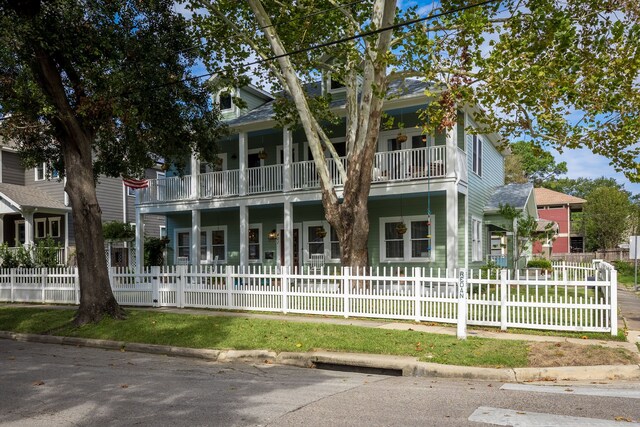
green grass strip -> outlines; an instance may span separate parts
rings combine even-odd
[[[121,321],[105,318],[99,324],[74,327],[70,322],[75,311],[26,308],[2,307],[0,311],[0,330],[30,333],[113,340],[194,348],[251,350],[249,349],[265,349],[281,352],[285,351],[304,352],[316,350],[410,356],[429,362],[466,366],[499,367],[527,367],[528,346],[524,341],[508,341],[470,337],[466,340],[459,340],[454,336],[424,333],[416,331],[400,331],[353,326],[268,320],[240,317],[224,317],[174,314],[140,310],[127,310],[128,319]]]

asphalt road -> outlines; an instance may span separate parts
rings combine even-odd
[[[269,365],[223,364],[190,359],[54,345],[0,340],[0,426],[134,425],[287,426],[469,426],[496,425],[629,426],[628,421],[640,422],[640,384],[632,383],[565,385],[505,385],[493,382],[401,377]]]

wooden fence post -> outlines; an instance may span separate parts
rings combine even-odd
[[[419,267],[414,267],[413,275],[414,295],[414,316],[415,322],[420,322],[421,318],[421,304],[420,297],[421,299],[422,279],[422,269]]]
[[[160,266],[151,266],[151,275],[152,297],[152,307],[159,307],[159,286]]]
[[[46,279],[47,281],[46,269],[42,268],[40,269],[41,281],[41,286],[42,288],[41,293],[41,297],[42,303],[46,302]]]
[[[342,276],[343,298],[343,307],[344,317],[347,318],[349,317],[349,295],[350,289],[349,291],[350,283],[349,277],[351,274],[351,267],[342,267],[341,270]]]
[[[282,295],[282,309],[284,314],[288,314],[288,298],[289,280],[289,276],[288,267],[284,266],[282,269],[281,285]]]
[[[78,267],[73,267],[74,286],[75,288],[75,301],[76,305],[80,305],[80,289],[79,276],[79,272]]]
[[[500,305],[501,303],[500,327],[503,331],[507,330],[508,316],[507,304],[508,300],[508,295],[507,297],[508,289],[508,270],[502,269],[500,272]]]
[[[233,285],[232,278],[232,272],[233,266],[226,265],[225,268],[226,281],[227,299],[227,308],[229,309],[233,307],[232,301],[233,301],[232,289]]]
[[[466,296],[467,290],[467,270],[461,267],[458,274],[458,294],[457,296],[458,300],[457,333],[457,339],[466,339],[467,335],[467,300]]]
[[[617,271],[612,268],[610,276],[610,298],[611,306],[610,310],[611,322],[611,336],[617,336],[618,332],[618,323],[617,300]]]
[[[11,287],[10,302],[15,302],[15,268],[11,268],[10,271],[10,285]]]

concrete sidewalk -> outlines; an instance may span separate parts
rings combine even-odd
[[[618,296],[619,318],[619,327],[626,327],[628,332],[627,338],[629,342],[635,344],[640,343],[640,292],[631,290],[626,288],[622,285],[618,283]]]

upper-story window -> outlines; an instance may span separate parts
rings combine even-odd
[[[327,92],[332,93],[341,92],[346,90],[346,88],[344,84],[340,81],[332,77],[331,73],[328,73],[327,76],[326,84]]]
[[[216,101],[219,107],[221,112],[233,112],[235,108],[233,101],[233,96],[235,95],[235,91],[231,89],[227,88],[218,92]]]
[[[37,165],[35,169],[35,181],[42,181],[47,179],[47,174],[48,170],[47,165],[44,161],[43,163]],[[59,176],[59,172],[55,169],[52,169],[50,173],[51,178],[56,178],[56,180]]]
[[[473,135],[472,152],[473,159],[473,163],[472,168],[473,172],[482,177],[482,154],[483,156],[482,149],[482,139],[477,135]]]

